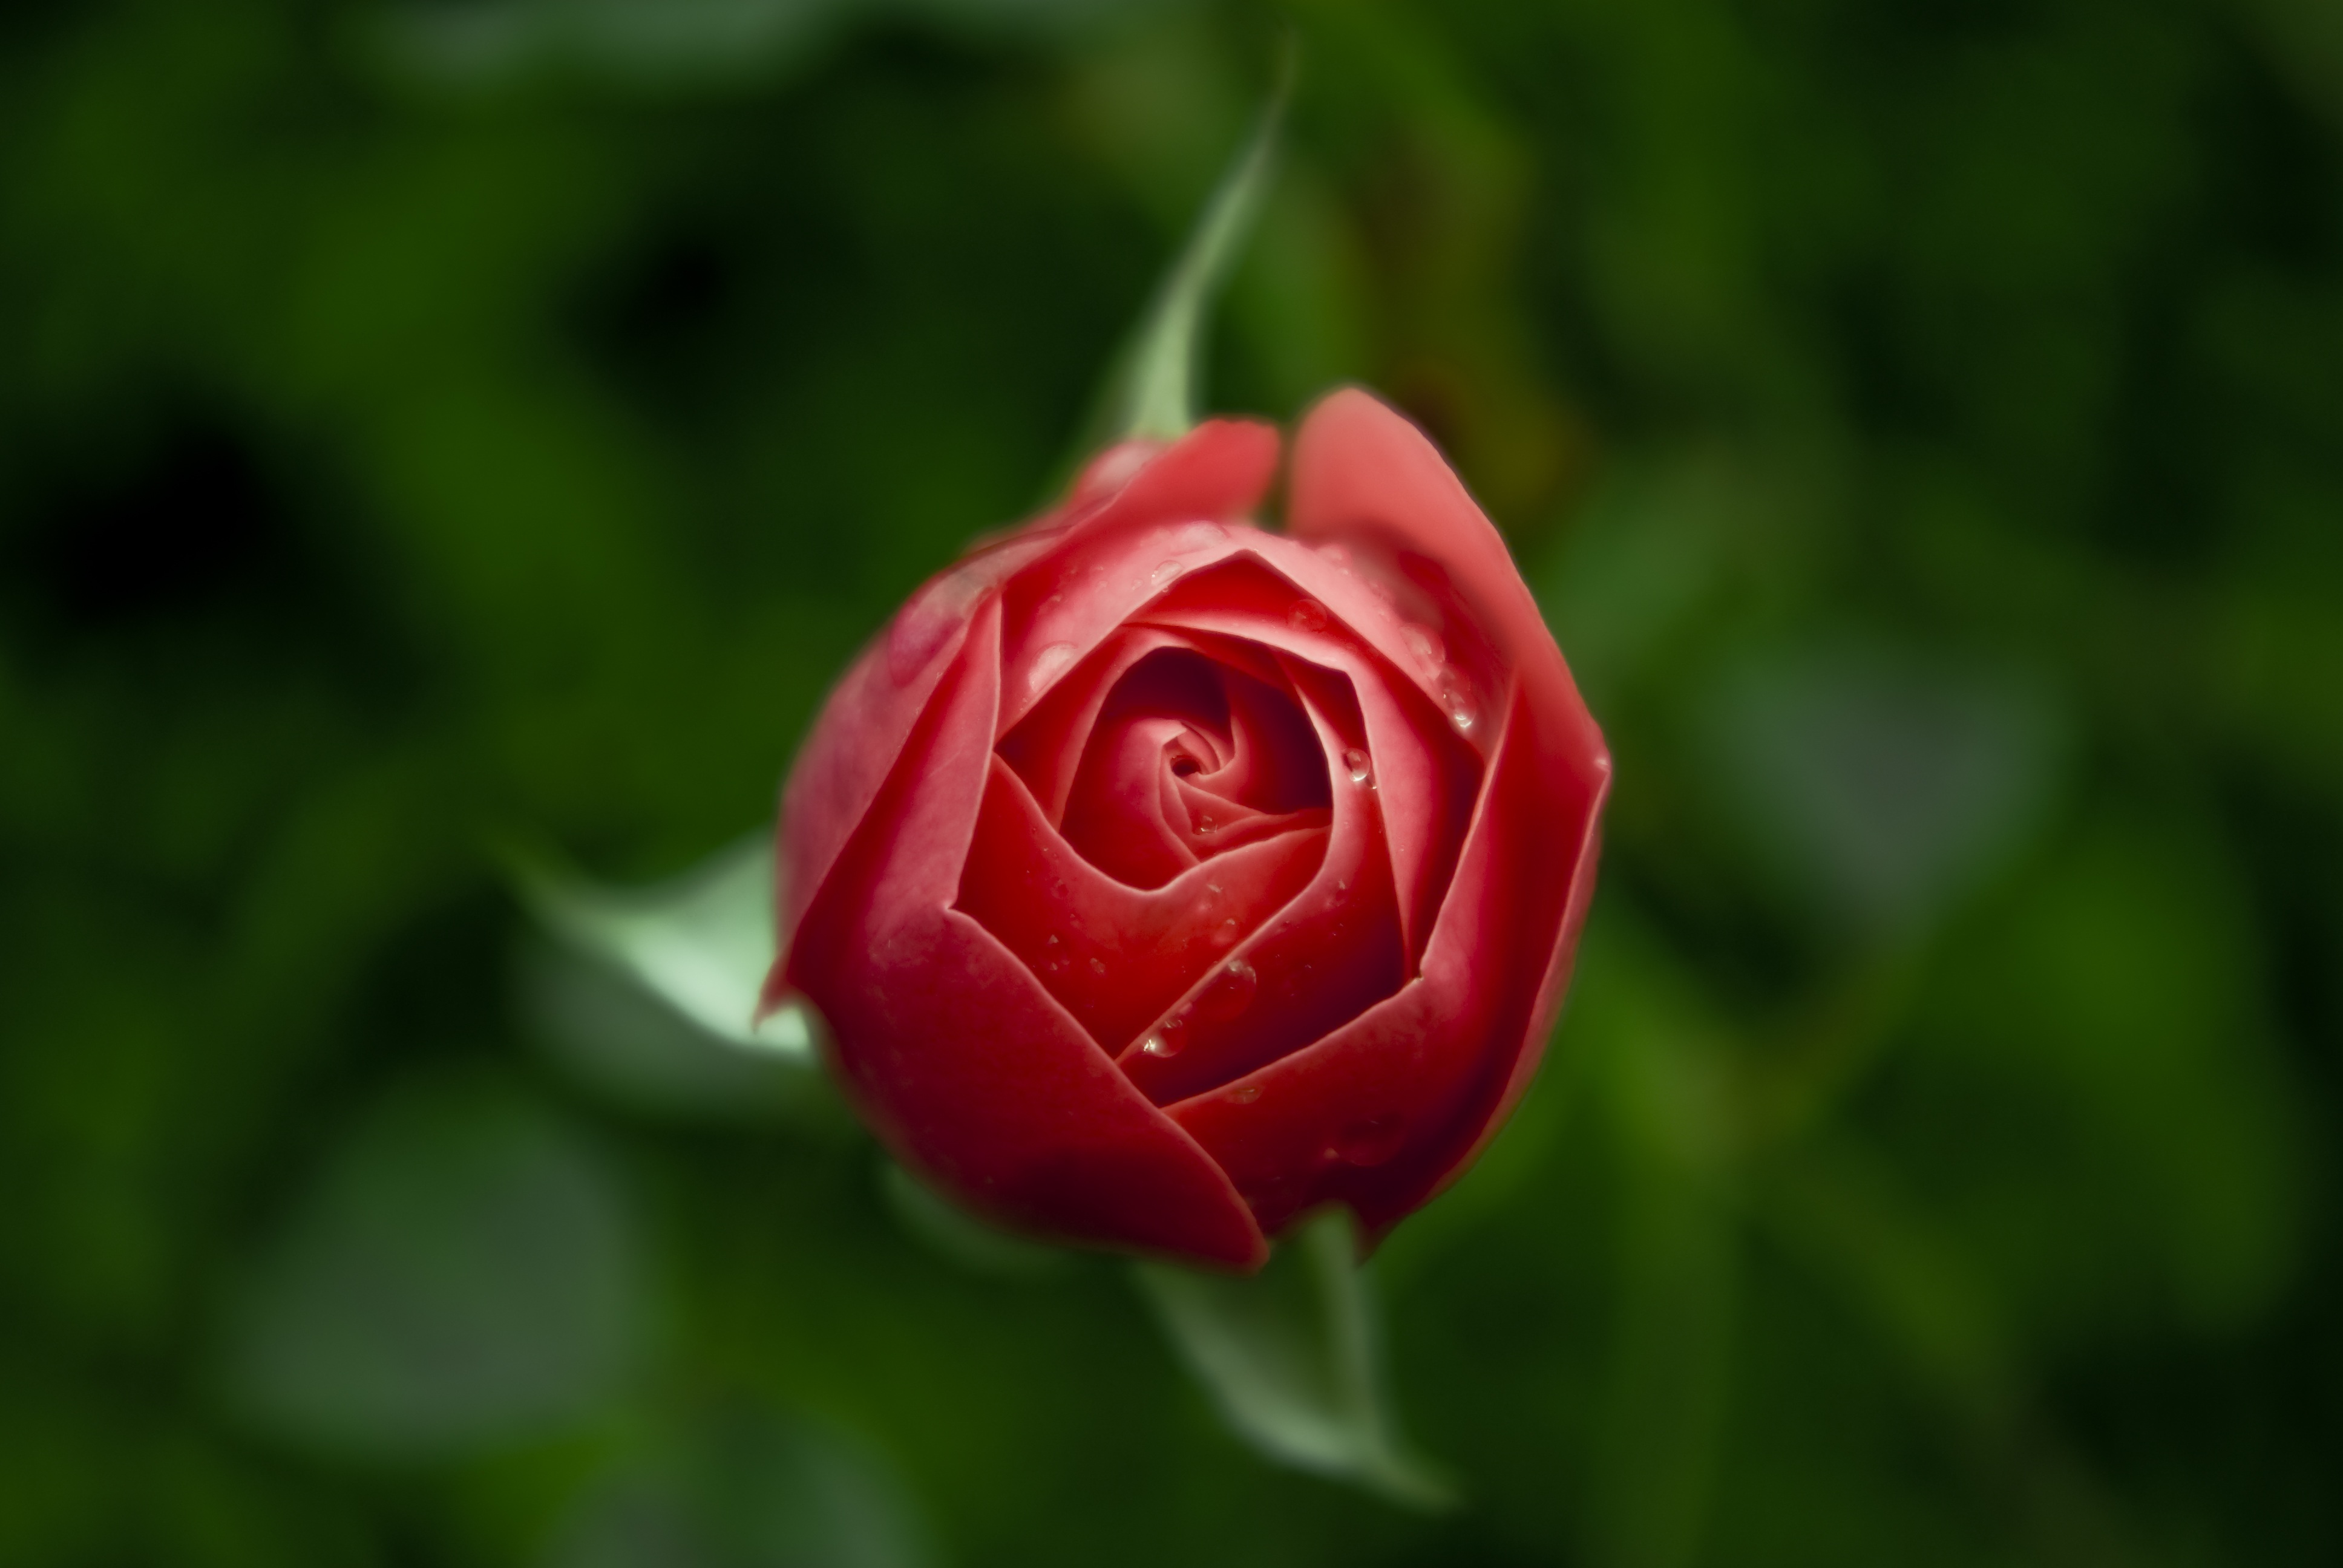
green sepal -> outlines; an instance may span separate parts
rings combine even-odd
[[[1134,1264],[1134,1275],[1175,1346],[1232,1432],[1272,1461],[1362,1486],[1392,1501],[1425,1511],[1448,1508],[1457,1501],[1453,1487],[1437,1468],[1413,1452],[1400,1434],[1385,1377],[1369,1274],[1359,1265],[1356,1225],[1347,1211],[1334,1208],[1311,1218],[1277,1246],[1269,1262],[1253,1277],[1231,1277],[1152,1261]]]
[[[721,1040],[810,1064],[814,1055],[809,1020],[802,1009],[787,1005],[759,1020],[759,998],[776,951],[774,844],[769,830],[740,839],[682,875],[647,889],[618,890],[602,887],[541,854],[513,852],[507,856],[524,899],[544,924],[573,947],[623,973],[702,1030]]]
[[[1206,314],[1245,241],[1272,177],[1280,131],[1293,77],[1292,52],[1289,48],[1254,127],[1221,179],[1178,256],[1165,274],[1137,327],[1113,363],[1082,447],[1084,457],[1121,440],[1142,439],[1170,442],[1185,435],[1195,424]]]

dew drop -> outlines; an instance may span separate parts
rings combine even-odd
[[[1313,599],[1304,598],[1294,602],[1289,609],[1287,618],[1292,627],[1306,633],[1314,633],[1325,630],[1330,623],[1329,614],[1324,606]]]
[[[1168,559],[1157,565],[1149,575],[1149,583],[1159,588],[1179,575],[1183,568],[1182,562]]]
[[[1355,784],[1366,784],[1372,777],[1372,769],[1367,753],[1359,748],[1346,749],[1342,754],[1342,760],[1352,780]]]
[[[1232,1091],[1228,1098],[1236,1104],[1251,1104],[1259,1101],[1262,1092],[1262,1087],[1256,1084],[1241,1086]]]
[[[1439,701],[1459,732],[1469,732],[1473,726],[1476,717],[1469,698],[1460,688],[1453,684],[1443,685],[1439,691]]]
[[[1107,967],[1101,960],[1094,957],[1088,960],[1088,967],[1094,975],[1102,978],[1107,974]]]
[[[1218,825],[1216,819],[1211,815],[1207,813],[1199,815],[1196,819],[1195,831],[1200,835],[1210,835],[1215,831]]]
[[[1200,1000],[1200,1004],[1208,1016],[1221,1021],[1231,1020],[1242,1013],[1251,1005],[1258,988],[1258,975],[1252,965],[1242,958],[1232,958],[1223,965]]]
[[[1237,920],[1232,918],[1224,920],[1211,932],[1213,945],[1223,948],[1234,945],[1241,933]]]
[[[1219,524],[1208,521],[1195,521],[1183,526],[1174,537],[1174,548],[1184,552],[1209,548],[1228,538],[1227,530]]]
[[[1038,691],[1073,661],[1076,650],[1072,643],[1059,642],[1047,645],[1036,656],[1028,677],[1028,691]]]
[[[1043,946],[1043,966],[1046,971],[1052,974],[1061,973],[1066,969],[1068,962],[1061,938],[1054,933],[1046,938]]]
[[[1182,1047],[1178,1038],[1161,1032],[1147,1035],[1141,1047],[1142,1054],[1161,1060],[1177,1055]]]
[[[1402,626],[1402,637],[1411,652],[1424,666],[1436,670],[1446,665],[1445,645],[1439,636],[1429,628],[1410,621]]]
[[[1207,893],[1212,896],[1217,897],[1222,894],[1223,890],[1220,884],[1209,881],[1205,885]]]
[[[1339,543],[1325,543],[1314,547],[1320,556],[1336,568],[1347,569],[1351,560],[1351,553],[1348,548]]]

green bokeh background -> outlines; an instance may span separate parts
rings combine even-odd
[[[2343,1021],[2343,19],[2325,0],[1387,0],[1252,6],[1088,0],[134,0],[8,7],[0,39],[0,1563],[35,1564],[2312,1564],[2343,1561],[2343,1295],[2334,1168]],[[1477,1171],[1397,1233],[1377,1261],[1397,1390],[1413,1434],[1463,1479],[1468,1507],[1426,1518],[1260,1462],[1223,1432],[1114,1265],[947,1255],[837,1108],[735,1061],[656,1054],[657,1019],[588,1050],[574,1025],[628,1006],[535,945],[489,847],[528,834],[621,881],[671,873],[755,827],[827,681],[919,579],[1044,495],[1104,364],[1258,102],[1287,25],[1304,45],[1287,165],[1214,331],[1211,402],[1284,420],[1340,379],[1377,386],[1433,430],[1511,538],[1618,756],[1604,879],[1567,1018],[1533,1096]]]

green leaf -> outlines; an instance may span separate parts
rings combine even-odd
[[[783,1411],[738,1399],[652,1426],[582,1493],[540,1561],[555,1568],[930,1568],[940,1556],[916,1500],[887,1457],[850,1437]]]
[[[1085,454],[1123,439],[1175,440],[1193,426],[1201,363],[1201,343],[1206,312],[1242,245],[1271,180],[1278,136],[1293,76],[1290,48],[1252,135],[1231,164],[1111,374]]]
[[[626,972],[547,935],[518,946],[512,968],[512,994],[519,1022],[529,1040],[571,1080],[608,1102],[652,1116],[739,1121],[826,1110],[830,1102],[824,1079],[798,1057],[762,1048],[744,1048],[694,1023]]]
[[[1403,1504],[1430,1510],[1454,1504],[1453,1488],[1430,1463],[1410,1452],[1400,1434],[1385,1382],[1368,1278],[1357,1263],[1357,1236],[1348,1211],[1330,1210],[1310,1220],[1279,1246],[1261,1273],[1246,1279],[1211,1274],[1154,1261],[1134,1265],[1136,1277],[1182,1356],[1235,1433],[1272,1461],[1360,1485]]]
[[[608,963],[717,1039],[810,1063],[813,1052],[809,1020],[802,1009],[786,1006],[757,1022],[759,998],[776,950],[773,840],[769,831],[739,841],[682,876],[649,889],[607,890],[538,857],[514,856],[515,871],[528,903],[547,926],[579,950]]]
[[[588,1421],[621,1395],[639,1367],[654,1324],[646,1251],[618,1174],[594,1141],[543,1103],[492,1080],[428,1078],[400,1087],[373,1111],[337,1151],[233,1294],[220,1367],[226,1393],[236,1408],[277,1433],[343,1453],[415,1458],[473,1452]]]

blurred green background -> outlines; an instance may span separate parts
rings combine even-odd
[[[0,30],[0,1561],[12,1564],[2328,1564],[2343,1559],[2343,1303],[2334,1163],[2343,1035],[2343,14],[2325,0],[1390,0],[1249,7],[1164,0],[129,0],[9,6]],[[1479,1170],[1398,1233],[1376,1262],[1405,1416],[1472,1502],[1430,1519],[1261,1462],[1222,1432],[1114,1265],[945,1256],[837,1107],[708,1047],[533,940],[488,846],[528,832],[622,881],[671,873],[755,827],[827,681],[916,581],[1043,495],[1100,371],[1257,105],[1284,27],[1305,45],[1288,162],[1215,329],[1211,402],[1284,419],[1340,378],[1379,387],[1433,431],[1511,538],[1618,753],[1604,877],[1570,1011],[1538,1088]]]

